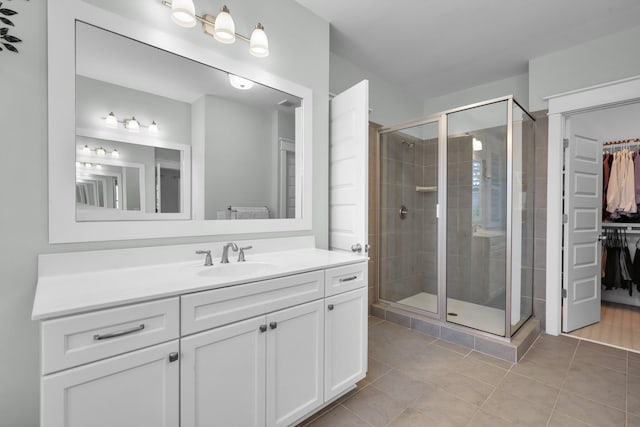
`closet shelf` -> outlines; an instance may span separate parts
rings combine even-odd
[[[421,186],[416,186],[416,192],[436,192],[437,190],[437,186],[429,186],[425,187]]]
[[[640,223],[602,223],[602,228],[621,229],[631,234],[640,234]]]

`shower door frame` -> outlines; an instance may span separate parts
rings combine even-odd
[[[379,298],[381,262],[378,262],[378,284],[377,288],[379,300],[393,307],[415,312],[438,320],[444,323],[472,331],[476,334],[483,336],[510,341],[512,337],[531,315],[526,319],[522,319],[516,324],[517,328],[512,331],[511,318],[512,250],[513,184],[513,109],[515,104],[535,122],[535,118],[515,100],[513,95],[507,95],[447,110],[418,119],[405,122],[391,126],[379,128],[377,132],[377,152],[381,154],[381,136],[386,134],[432,123],[438,123],[438,179],[437,183],[438,193],[436,211],[438,244],[437,249],[438,258],[437,267],[438,312],[435,313]],[[506,227],[505,310],[505,332],[502,336],[471,327],[447,321],[447,299],[446,295],[447,275],[447,214],[447,159],[448,115],[459,112],[506,101],[507,139],[506,143],[507,155],[507,210]],[[381,188],[381,180],[380,171],[382,160],[379,155],[377,165],[378,170],[376,184],[379,192]],[[378,231],[377,235],[378,255],[380,257],[381,226],[382,221],[378,221],[377,227]],[[376,210],[380,211],[382,198],[378,197]]]

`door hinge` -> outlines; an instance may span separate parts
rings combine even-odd
[[[567,298],[567,289],[563,288],[562,291],[562,298]]]
[[[564,138],[563,141],[563,148],[565,149],[569,147],[569,140],[568,138]]]
[[[567,214],[563,214],[562,217],[562,221],[564,224],[568,223],[568,219],[569,219]]]

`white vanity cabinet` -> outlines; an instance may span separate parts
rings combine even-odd
[[[366,261],[352,260],[350,264],[334,267],[328,263],[311,270],[298,271],[264,280],[257,279],[209,289],[185,290],[170,297],[91,311],[62,315],[42,321],[41,427],[159,426],[164,427],[244,426],[276,427],[293,425],[347,391],[366,375],[367,329]]]

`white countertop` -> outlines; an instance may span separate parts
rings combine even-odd
[[[277,252],[247,253],[246,258],[249,263],[268,263],[268,272],[260,272],[229,276],[206,276],[203,270],[220,268],[219,259],[214,258],[214,267],[203,267],[203,260],[156,264],[151,264],[125,268],[104,269],[95,271],[67,272],[60,274],[49,274],[45,271],[39,274],[32,314],[32,320],[41,320],[132,303],[235,285],[337,266],[366,261],[365,257],[342,252],[335,252],[312,248],[300,248]],[[236,263],[235,256],[231,255],[228,266]]]

